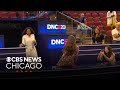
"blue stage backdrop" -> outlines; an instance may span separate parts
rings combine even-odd
[[[69,37],[65,34],[66,32],[66,23],[63,21],[39,21],[38,24],[38,40],[37,38],[38,42],[39,50],[38,49],[39,53],[39,57],[40,56],[42,57],[42,61],[44,66],[51,66],[56,65],[56,64],[61,56],[62,54],[62,52],[61,51],[64,45],[67,41],[67,37]]]

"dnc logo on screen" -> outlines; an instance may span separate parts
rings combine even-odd
[[[68,39],[49,39],[48,48],[63,48],[65,44],[66,44]]]

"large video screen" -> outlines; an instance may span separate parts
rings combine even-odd
[[[68,37],[69,36],[62,36],[64,35],[60,36],[55,36],[57,35],[53,36],[49,36],[48,39],[48,48],[51,49],[56,49],[63,48],[66,43],[67,43]]]
[[[63,21],[40,21],[38,24],[38,32],[41,33],[65,33],[66,31],[66,23]]]

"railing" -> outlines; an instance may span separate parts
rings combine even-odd
[[[84,24],[73,18],[65,14],[58,11],[57,12],[59,13],[64,16],[65,16],[70,19],[78,23],[86,29],[92,29],[92,28]]]
[[[86,25],[71,17],[65,14],[58,11],[57,12],[58,20],[61,19],[61,20],[65,20],[67,23],[66,22],[67,26],[67,32],[65,33],[70,34],[72,34],[76,36],[76,41],[77,39],[78,43],[85,45],[86,44],[92,44],[92,28]],[[71,22],[73,23],[70,23]]]

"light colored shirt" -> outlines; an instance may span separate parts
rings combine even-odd
[[[112,11],[112,14],[109,10],[107,13],[107,25],[111,25],[112,23],[112,15],[114,15],[116,20],[116,12],[117,11]]]
[[[120,37],[117,38],[113,37],[114,34],[116,34],[120,33],[116,28],[112,30],[112,33],[113,40],[120,41]]]
[[[35,46],[33,42],[34,39],[35,41],[36,42],[34,34],[31,34],[29,37],[26,33],[26,35],[23,35],[22,40],[22,44],[24,44],[26,48],[26,56],[31,57],[37,57],[37,52]]]
[[[107,18],[109,18],[113,15],[117,16],[116,15],[116,11],[112,11],[112,14],[109,10],[107,13]]]

